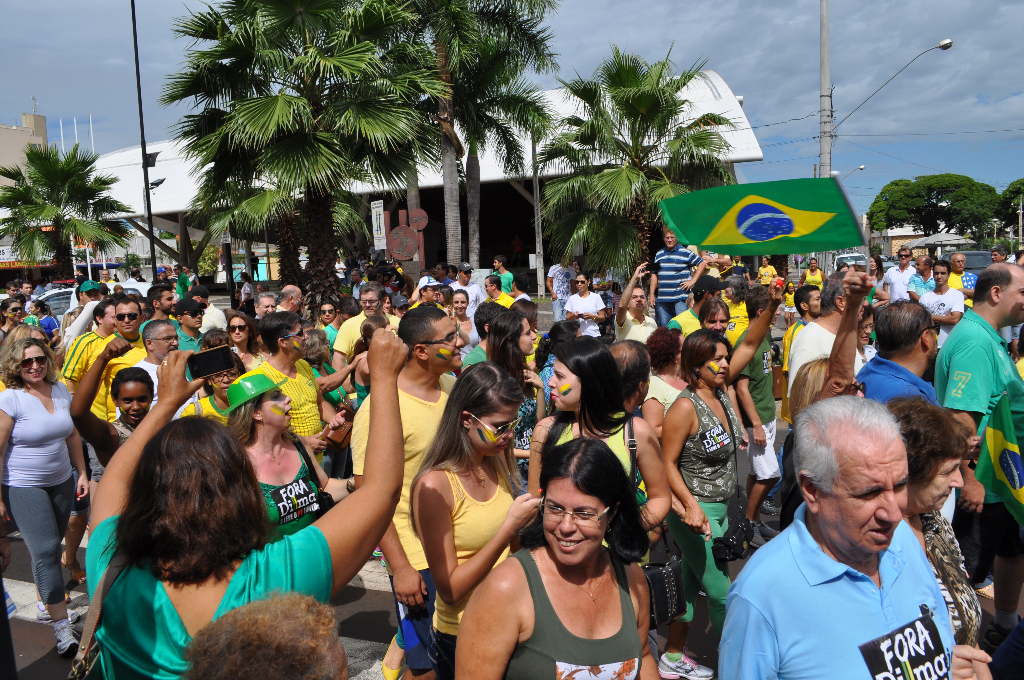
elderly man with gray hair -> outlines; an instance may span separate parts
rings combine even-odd
[[[799,413],[795,425],[795,462],[804,503],[797,511],[792,525],[752,556],[729,591],[719,658],[719,675],[722,680],[871,678],[878,680],[919,680],[925,678],[986,677],[989,655],[971,647],[955,645],[948,611],[939,585],[920,543],[902,517],[907,505],[908,460],[897,422],[882,404],[857,397],[841,396],[814,403]]]

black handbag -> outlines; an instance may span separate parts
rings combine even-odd
[[[732,422],[726,410],[726,424],[734,443],[734,460],[737,475],[736,482],[739,510],[734,516],[730,518],[729,527],[721,537],[714,538],[711,550],[714,558],[720,561],[732,561],[745,558],[748,554],[750,542],[753,538],[754,532],[754,525],[746,516],[744,495],[740,487],[738,475],[738,444],[732,428]]]
[[[661,564],[650,562],[642,567],[649,588],[650,620],[651,629],[671,623],[687,612],[687,608],[683,583],[681,560],[669,551],[667,534],[668,530],[667,525],[663,524],[661,529],[667,557],[667,561]],[[630,478],[636,488],[638,499],[641,493],[639,486],[641,480],[637,460],[637,447],[633,427],[633,419],[631,416],[627,423],[628,438],[627,443],[630,454]]]
[[[317,491],[318,503],[318,508],[316,512],[316,519],[320,519],[337,504],[331,494],[326,491],[320,484],[316,469],[304,447],[301,442],[297,441],[295,443],[301,457],[308,471],[311,482]]]

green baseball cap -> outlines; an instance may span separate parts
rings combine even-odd
[[[228,387],[227,394],[229,401],[229,412],[246,402],[258,397],[267,392],[283,385],[287,381],[274,382],[264,371],[254,370],[242,375]]]
[[[100,291],[100,284],[93,280],[89,280],[82,283],[79,290],[83,293],[93,291]]]

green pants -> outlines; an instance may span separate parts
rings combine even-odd
[[[692,533],[675,514],[670,512],[667,519],[671,533],[681,550],[683,561],[683,579],[688,612],[678,620],[688,623],[692,621],[696,599],[701,588],[705,591],[711,621],[716,637],[720,638],[725,619],[727,594],[731,583],[727,562],[716,561],[711,553],[712,540],[705,542],[703,534]],[[727,502],[698,502],[709,520],[713,538],[722,536],[728,527]]]

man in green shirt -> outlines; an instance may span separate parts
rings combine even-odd
[[[480,304],[474,317],[474,324],[480,339],[479,344],[463,356],[462,368],[463,370],[470,365],[482,362],[487,360],[487,338],[491,321],[506,309],[498,304]]]
[[[175,306],[175,315],[179,324],[177,329],[178,341],[178,349],[182,351],[190,350],[196,352],[200,351],[200,344],[202,337],[200,330],[203,320],[205,305],[192,298],[185,298],[177,302]]]
[[[499,254],[494,257],[493,265],[494,274],[500,277],[502,292],[507,294],[511,294],[514,274],[507,269],[507,258],[503,255]]]
[[[1016,433],[1024,434],[1024,384],[1008,354],[1007,343],[999,335],[998,328],[1024,323],[1024,268],[1003,263],[990,265],[977,279],[973,310],[968,310],[946,339],[937,357],[934,383],[939,400],[961,422],[973,432],[977,431],[983,418],[990,414],[1004,393],[1008,394]],[[963,463],[961,470],[964,481],[953,522],[958,537],[970,532],[975,514],[979,514],[980,531],[996,546],[993,571],[995,618],[980,643],[982,649],[991,653],[1001,644],[1017,623],[1017,606],[1024,578],[1024,546],[1019,537],[1020,528],[996,495],[979,483],[969,465]],[[980,559],[971,576],[972,584],[981,585],[992,566],[992,559]],[[918,332],[936,332],[938,325],[931,325]]]
[[[703,302],[712,297],[718,297],[724,289],[728,287],[723,281],[707,275],[701,275],[694,284],[690,292],[690,298],[693,302],[693,306],[675,317],[668,323],[667,328],[679,329],[684,337],[700,329],[699,315]]]
[[[746,486],[748,499],[746,515],[754,523],[754,535],[750,545],[759,547],[779,533],[760,520],[760,506],[781,475],[775,448],[776,424],[775,400],[773,390],[773,365],[771,343],[771,332],[765,335],[753,357],[735,381],[736,393],[744,426],[749,443],[747,449],[749,469]],[[751,321],[768,312],[771,300],[768,288],[763,286],[755,286],[750,288],[745,299],[748,315]],[[746,334],[745,330],[737,344],[741,342]]]

